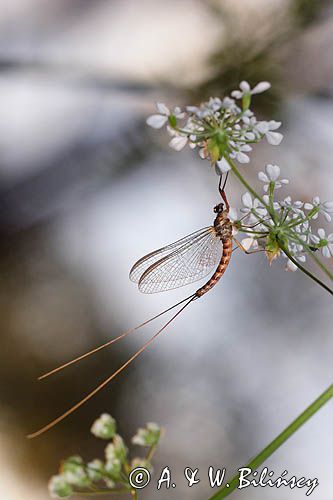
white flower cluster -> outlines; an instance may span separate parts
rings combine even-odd
[[[146,428],[139,428],[136,435],[132,439],[132,443],[141,446],[155,446],[158,442],[160,438],[161,432],[161,428],[155,423],[151,422],[146,424]]]
[[[238,230],[247,234],[246,238],[241,242],[246,249],[252,248],[265,250],[270,262],[280,255],[287,257],[285,253],[281,252],[284,247],[297,262],[302,263],[306,261],[306,254],[320,250],[323,256],[328,258],[333,256],[333,233],[326,235],[325,230],[321,228],[316,233],[310,223],[321,215],[325,218],[327,222],[331,222],[333,217],[333,202],[321,202],[318,196],[312,199],[312,203],[292,200],[290,196],[280,200],[275,199],[276,190],[289,183],[288,179],[280,179],[280,168],[276,165],[267,165],[264,172],[259,172],[258,177],[264,184],[264,193],[261,199],[255,198],[247,191],[242,197],[242,219],[236,223]],[[297,265],[288,258],[287,269],[293,271],[297,269]]]
[[[263,192],[261,196],[252,189],[239,172],[234,160],[242,164],[250,163],[249,153],[252,149],[252,145],[259,142],[265,137],[270,145],[280,145],[283,135],[277,131],[282,123],[273,120],[267,121],[259,121],[250,109],[252,97],[269,89],[271,85],[266,81],[258,83],[252,90],[248,82],[242,81],[237,90],[232,91],[231,95],[223,98],[213,97],[198,106],[188,106],[184,109],[177,107],[171,110],[161,103],[156,104],[158,113],[147,118],[147,124],[154,128],[166,127],[171,137],[170,146],[179,152],[187,143],[192,149],[197,148],[201,158],[208,159],[215,168],[217,174],[221,176],[231,170],[238,179],[250,192],[245,193],[242,198],[243,205],[241,209],[242,218],[238,220],[236,209],[230,209],[229,217],[232,222],[234,234],[241,232],[247,234],[242,243],[246,250],[252,248],[265,251],[270,262],[279,256],[287,258],[287,269],[294,271],[298,267],[310,275],[301,265],[309,253],[326,274],[331,277],[330,271],[317,259],[316,251],[321,252],[324,257],[333,257],[333,233],[327,234],[323,228],[315,229],[313,222],[322,215],[329,223],[333,217],[333,202],[322,201],[316,196],[311,202],[295,201],[289,196],[276,200],[276,192],[289,183],[288,179],[280,177],[280,168],[276,165],[267,165],[264,170],[257,175],[263,184]],[[133,441],[137,444],[143,444],[147,438],[147,430],[142,429]]]
[[[172,138],[169,144],[175,151],[180,151],[188,143],[192,149],[198,148],[200,157],[209,160],[218,166],[218,173],[229,171],[228,158],[235,159],[240,163],[249,163],[250,159],[248,154],[252,149],[251,144],[257,143],[265,137],[270,144],[279,145],[283,137],[277,130],[281,126],[281,122],[272,121],[259,121],[250,109],[251,96],[262,92],[270,88],[270,83],[262,82],[256,85],[252,90],[247,82],[241,82],[240,89],[232,92],[233,97],[225,97],[222,101],[219,97],[212,98],[199,106],[187,106],[185,111],[178,107],[171,111],[162,103],[156,103],[158,113],[151,116],[147,119],[147,124],[154,128],[160,128],[166,125],[168,131]],[[241,105],[237,104],[235,99],[241,99]],[[179,120],[184,120],[180,125]]]
[[[95,420],[91,428],[91,432],[95,437],[103,439],[109,439],[113,438],[116,432],[116,423],[114,419],[107,413],[103,413],[99,418]]]
[[[136,467],[141,466],[151,469],[152,467],[151,462],[152,454],[150,450],[149,458],[136,457],[129,461],[128,458],[128,450],[122,437],[116,433],[116,421],[109,414],[104,413],[92,424],[91,431],[93,435],[104,440],[110,440],[104,450],[105,457],[103,461],[99,459],[94,459],[86,464],[80,456],[72,456],[62,462],[59,473],[51,478],[49,482],[49,491],[52,497],[57,498],[67,498],[75,494],[91,494],[93,490],[98,495],[98,485],[102,485],[101,493],[115,493],[114,488],[121,486],[125,491],[129,490],[130,486],[127,479],[128,471]],[[158,424],[148,423],[145,428],[138,429],[137,434],[133,437],[132,442],[155,449],[159,441],[161,430]]]

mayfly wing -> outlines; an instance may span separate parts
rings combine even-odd
[[[144,272],[153,264],[161,259],[165,256],[180,248],[187,243],[201,237],[203,235],[212,231],[212,227],[206,227],[190,234],[185,237],[152,252],[146,255],[140,259],[135,263],[131,269],[129,274],[130,280],[135,283],[139,283],[139,281]]]
[[[139,290],[145,293],[154,293],[169,290],[187,285],[203,278],[209,274],[221,255],[222,249],[222,244],[219,238],[215,234],[214,229],[199,237],[194,240],[189,241],[177,250],[173,250],[170,254],[162,258],[152,265],[144,272],[139,281]]]
[[[138,282],[140,291],[147,293],[154,293],[172,289],[187,285],[203,278],[212,270],[221,254],[222,246],[220,239],[216,235],[213,227],[208,227],[194,233],[170,245],[150,254],[139,261],[133,268],[131,272],[140,275],[134,280]]]

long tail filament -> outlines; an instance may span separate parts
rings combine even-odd
[[[193,295],[183,300],[137,327],[125,333],[127,334],[135,330],[172,309],[178,305],[186,301],[185,305],[182,306],[179,311],[173,315],[171,319],[167,322],[138,350],[124,363],[114,372],[86,396],[64,413],[39,430],[27,436],[29,439],[37,437],[50,429],[56,425],[78,409],[95,395],[108,384],[145,350],[167,327],[191,302],[198,297],[194,294]],[[57,368],[48,374],[53,373],[70,364],[85,357],[110,344],[112,341],[111,341],[72,361],[67,363],[61,367]],[[113,342],[125,336],[125,334],[123,334],[115,339],[114,338]],[[46,377],[48,373],[43,376]]]

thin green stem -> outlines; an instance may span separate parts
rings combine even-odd
[[[269,201],[270,213],[272,214],[272,218],[274,222],[275,226],[277,224],[277,220],[276,215],[274,208],[274,196],[275,182],[273,181],[272,180],[269,184]]]
[[[149,450],[147,454],[146,459],[148,462],[152,462],[151,461],[156,450],[157,449],[157,445],[152,445]]]
[[[125,489],[107,489],[103,490],[96,490],[92,492],[84,492],[78,491],[74,493],[81,496],[91,496],[100,495],[98,496],[104,495],[119,494],[123,494],[125,493],[130,494],[131,492],[131,490]]]
[[[137,500],[138,498],[137,490],[133,489],[132,491],[131,489],[131,495],[133,500]]]
[[[255,199],[256,197],[268,211],[272,217],[270,208],[264,201],[262,197],[251,187],[240,173],[233,162],[229,157],[229,156],[224,157],[229,164],[234,174],[244,186],[252,195]]]
[[[333,295],[333,290],[332,290],[324,283],[318,278],[314,275],[308,270],[299,263],[291,254],[288,249],[282,246],[281,245],[281,249],[291,261],[292,262],[305,274],[322,287],[332,295]]]
[[[242,228],[237,228],[239,232],[242,232],[250,236],[253,235],[260,235],[261,237],[266,236],[268,236],[269,233],[267,232],[263,232],[250,230],[248,229],[244,229],[244,226],[240,227]]]
[[[287,427],[266,447],[255,457],[248,463],[245,467],[255,470],[262,464],[303,425],[322,407],[333,397],[333,384],[332,384],[302,413]],[[225,486],[212,496],[211,496],[209,500],[218,500],[226,497],[232,493],[239,485],[239,475],[238,473],[227,483],[230,487]]]

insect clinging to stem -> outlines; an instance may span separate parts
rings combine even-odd
[[[217,263],[216,268],[209,280],[191,295],[130,330],[86,353],[42,375],[39,379],[43,379],[89,356],[123,338],[168,312],[180,306],[179,310],[139,349],[124,363],[106,379],[88,394],[64,413],[36,432],[32,433],[27,437],[35,438],[53,427],[79,408],[107,385],[146,349],[190,304],[201,297],[213,288],[220,279],[228,267],[232,253],[232,242],[235,241],[236,245],[246,253],[250,253],[233,237],[233,225],[229,218],[229,205],[225,191],[227,176],[222,187],[222,176],[220,177],[219,191],[223,201],[214,207],[215,217],[213,225],[201,229],[171,244],[150,253],[140,259],[135,263],[130,272],[130,280],[138,284],[139,291],[146,293],[153,293],[165,291],[184,286],[197,281],[207,276]]]

